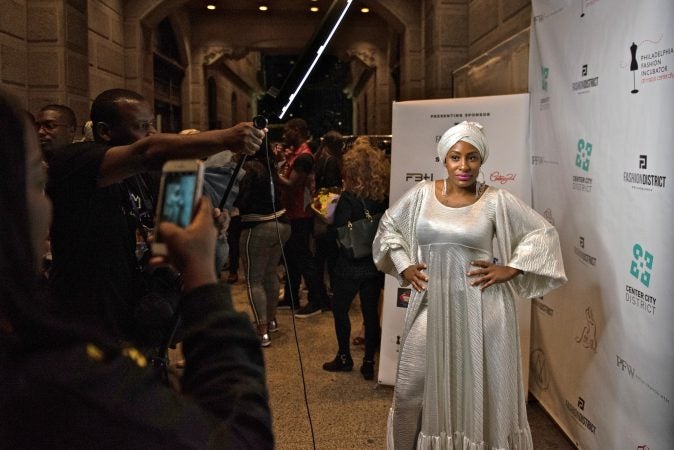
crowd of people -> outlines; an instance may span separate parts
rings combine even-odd
[[[289,308],[298,319],[333,312],[337,353],[322,369],[332,372],[352,371],[350,307],[357,295],[361,303],[364,353],[360,371],[364,379],[373,380],[381,332],[379,312],[385,272],[414,287],[403,333],[394,400],[389,417],[389,448],[436,448],[438,440],[451,449],[459,442],[465,447],[531,448],[522,387],[514,300],[506,283],[524,297],[539,296],[565,281],[556,229],[512,195],[476,181],[489,151],[480,124],[463,123],[448,130],[438,144],[437,153],[448,173],[447,179],[420,183],[389,208],[389,156],[362,137],[347,147],[338,131],[327,132],[314,147],[307,122],[297,117],[285,122],[280,143],[267,143],[266,132],[247,122],[218,130],[157,133],[151,106],[138,92],[113,88],[96,96],[81,142],[76,142],[76,115],[65,105],[45,105],[34,117],[6,93],[0,92],[0,139],[3,158],[0,197],[7,214],[2,220],[0,271],[0,440],[14,448],[41,448],[57,443],[64,448],[99,448],[154,447],[163,442],[195,447],[270,448],[274,446],[262,348],[272,345],[278,308]],[[203,196],[191,223],[185,229],[154,218],[162,165],[171,159],[202,159],[207,169]],[[337,245],[337,228],[371,215],[382,216],[372,255],[353,259]],[[237,282],[240,262],[252,317],[234,310],[228,284]],[[183,372],[177,382],[166,381],[167,348],[177,343]],[[339,198],[329,221],[312,207],[317,193],[335,193]],[[151,243],[159,232],[169,254],[152,255]],[[216,207],[232,177],[238,181],[223,209]],[[492,240],[495,236],[505,265],[493,264]],[[240,158],[247,158],[238,177],[234,167]],[[219,280],[227,260],[228,277]],[[304,306],[300,287],[308,289]],[[279,266],[284,264],[282,287]]]
[[[132,304],[138,301],[140,279],[135,252],[137,220],[129,220],[129,214],[140,209],[128,206],[134,199],[128,189],[145,186],[139,178],[133,187],[125,182],[160,167],[164,160],[179,157],[201,158],[226,148],[249,155],[257,150],[265,133],[246,124],[193,136],[155,134],[150,107],[142,97],[129,91],[115,90],[102,93],[92,107],[95,142],[52,149],[46,175],[35,123],[8,94],[0,93],[0,149],[5,163],[0,170],[0,202],[6,213],[1,222],[0,263],[0,440],[6,448],[145,448],[167,447],[274,448],[263,359],[258,340],[247,316],[233,309],[229,290],[217,283],[213,262],[217,232],[209,199],[202,199],[193,222],[185,229],[163,222],[160,230],[169,250],[170,263],[183,275],[180,308],[186,366],[178,393],[160,379],[136,336]],[[53,259],[48,286],[40,271],[50,224]],[[53,124],[36,126],[54,131],[61,126],[55,119]],[[161,257],[152,264],[167,263]]]

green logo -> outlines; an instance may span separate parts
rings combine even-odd
[[[592,143],[588,142],[581,138],[578,142],[577,146],[578,152],[577,152],[575,165],[579,168],[586,172],[589,172],[590,159],[592,152]]]
[[[651,274],[650,270],[652,270],[654,258],[652,254],[644,250],[640,244],[635,244],[633,247],[633,255],[634,259],[631,264],[630,269],[630,274],[641,282],[644,286],[649,287],[650,283]]]
[[[542,89],[547,92],[548,88],[548,82],[549,68],[542,66],[541,65],[542,83]]]

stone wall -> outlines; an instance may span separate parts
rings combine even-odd
[[[531,0],[470,0],[468,8],[469,23],[468,30],[469,46],[467,51],[471,61],[453,71],[454,97],[513,94],[527,92],[528,88],[528,47],[531,6]]]
[[[27,106],[27,98],[28,79],[27,75],[28,53],[28,43],[26,18],[27,14],[26,2],[17,0],[0,0],[0,8],[3,12],[0,16],[0,79],[4,89],[14,94]],[[53,35],[57,34],[53,25],[45,31]]]
[[[68,105],[74,110],[80,124],[88,117],[88,98],[89,81],[86,75],[88,67],[88,44],[85,38],[87,6],[86,0],[49,1],[36,1],[0,0],[0,81],[5,89],[15,94],[29,111],[35,113],[43,106],[50,103],[56,103]]]
[[[102,91],[112,88],[126,88],[125,77],[125,36],[123,10],[123,0],[89,0],[88,17],[89,65],[90,100],[92,100]]]
[[[253,101],[255,89],[243,82],[236,72],[230,68],[229,64],[245,68],[251,66],[251,59],[260,59],[250,55],[235,62],[221,59],[216,63],[206,68],[204,74],[203,83],[198,83],[198,89],[206,90],[206,80],[211,77],[215,80],[217,96],[217,119],[222,127],[229,127],[243,121],[250,121],[255,113],[255,106]],[[204,96],[204,104],[193,105],[200,109],[199,115],[202,119],[198,124],[199,129],[208,129],[207,101]]]
[[[351,85],[346,87],[346,91],[354,100],[353,114],[354,118],[353,129],[354,134],[390,134],[392,94],[394,90],[390,67],[391,50],[395,43],[396,35],[389,32],[384,22],[377,22],[377,27],[371,22],[360,20],[349,24],[349,33],[341,36],[339,42],[335,46],[341,59],[350,61],[352,81]]]
[[[425,91],[425,98],[447,98],[453,96],[451,70],[464,64],[468,57],[468,9],[466,0],[433,0],[426,2],[424,10],[424,53],[426,62]]]

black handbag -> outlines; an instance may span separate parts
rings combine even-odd
[[[383,213],[371,215],[362,201],[364,210],[365,218],[351,222],[350,220],[345,226],[337,227],[338,241],[340,249],[345,256],[350,259],[356,259],[371,256],[372,252],[372,244],[378,228],[379,222]]]

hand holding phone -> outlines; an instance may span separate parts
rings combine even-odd
[[[183,288],[187,291],[202,285],[214,283],[218,280],[214,270],[213,259],[215,252],[217,229],[213,219],[214,209],[207,197],[202,197],[197,204],[197,209],[193,221],[184,229],[168,222],[161,223],[158,230],[162,235],[169,255],[156,255],[151,258],[150,265],[157,266],[171,264],[182,274]]]
[[[157,207],[156,226],[158,230],[161,223],[169,222],[185,229],[191,222],[195,214],[197,203],[202,194],[204,173],[204,166],[201,161],[194,159],[186,160],[172,160],[165,163],[162,170],[159,199]],[[152,245],[152,252],[156,255],[166,255],[167,250],[158,231],[155,236],[155,241]]]

